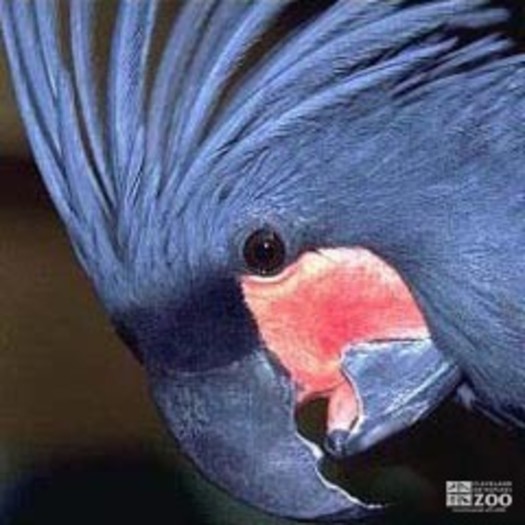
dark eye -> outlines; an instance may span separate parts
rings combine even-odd
[[[279,273],[284,267],[286,260],[286,251],[285,244],[279,235],[275,232],[269,229],[260,229],[252,233],[246,240],[243,249],[243,254],[245,263],[248,270],[253,273],[262,276],[270,276]]]

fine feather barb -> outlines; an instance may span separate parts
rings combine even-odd
[[[148,0],[123,0],[120,4],[113,35],[107,93],[108,139],[111,153],[113,181],[118,193],[124,194],[129,185],[135,185],[134,181],[141,173],[131,173],[128,168],[142,164],[130,161],[132,155],[143,155],[144,146],[136,140],[142,136],[139,132],[143,121],[146,75],[147,77],[147,61],[151,38],[155,23],[155,13],[159,2]]]
[[[206,88],[205,77],[213,66],[222,47],[229,39],[242,19],[246,11],[250,8],[248,3],[232,0],[212,1],[208,17],[203,21],[201,34],[188,63],[182,83],[182,92],[176,110],[171,119],[168,130],[168,147],[163,158],[164,170],[166,174],[180,171],[183,160],[181,153],[182,145],[187,135],[186,128],[191,126],[191,112],[200,91]]]
[[[92,60],[93,51],[92,46],[93,21],[95,0],[71,0],[69,14],[70,20],[70,42],[74,83],[82,118],[88,148],[92,156],[97,175],[100,181],[101,191],[109,205],[115,205],[116,200],[114,188],[108,161],[108,153],[100,113],[100,105],[98,100],[94,67]]]
[[[227,85],[228,80],[249,50],[272,24],[289,2],[280,0],[259,0],[255,2],[239,2],[235,0],[224,0],[210,7],[211,16],[203,23],[199,44],[188,64],[180,101],[174,112],[168,132],[168,145],[163,170],[166,177],[163,183],[163,192],[172,193],[182,181],[185,169],[192,161],[198,147],[206,134]],[[173,177],[172,173],[177,173],[178,177]]]
[[[57,100],[58,112],[59,134],[62,152],[61,158],[63,163],[64,169],[67,174],[77,174],[81,176],[71,177],[66,177],[71,208],[81,222],[89,223],[100,222],[100,204],[103,200],[99,192],[99,188],[92,171],[92,167],[88,159],[83,145],[70,76],[67,72],[63,72],[59,79],[58,102]]]
[[[59,34],[57,10],[58,8],[56,0],[50,0],[47,2],[35,2],[34,6],[37,22],[38,37],[42,45],[42,48],[46,50],[43,57],[47,73],[49,85],[54,98],[58,98],[57,89],[58,78],[57,77],[60,66],[60,45],[58,37]]]
[[[184,159],[188,159],[192,154],[196,146],[201,139],[209,123],[217,104],[221,97],[222,91],[229,77],[241,61],[247,50],[267,28],[269,23],[279,14],[290,1],[265,0],[267,1],[253,3],[238,23],[234,25],[235,30],[214,59],[212,66],[204,77],[201,88],[196,96],[187,120],[187,124],[184,138],[178,154]]]
[[[16,41],[15,49],[24,67],[24,73],[27,77],[27,84],[32,94],[32,101],[39,116],[39,121],[44,133],[49,137],[50,145],[57,153],[60,148],[58,137],[58,128],[56,108],[56,98],[53,94],[47,71],[45,58],[47,54],[39,38],[33,4],[29,2],[13,2],[11,6],[12,20],[14,27],[14,34]]]
[[[147,137],[146,170],[151,176],[152,187],[158,189],[160,182],[161,165],[160,160],[167,147],[168,132],[172,120],[178,118],[182,98],[184,82],[195,51],[199,44],[208,19],[218,0],[203,0],[199,2],[187,2],[173,25],[156,74],[150,96],[147,119]]]

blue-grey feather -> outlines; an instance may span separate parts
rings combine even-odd
[[[235,98],[235,103],[230,105],[230,109],[233,109],[247,100],[257,90],[269,80],[281,74],[296,63],[325,44],[327,40],[331,39],[335,33],[339,34],[343,27],[348,32],[358,24],[363,23],[363,12],[367,13],[370,11],[361,3],[352,3],[338,2],[331,9],[327,9],[304,26],[287,37],[284,42],[280,42],[270,56],[264,58],[255,71],[251,72],[248,78],[243,84]],[[392,8],[385,4],[381,9],[388,10]]]
[[[86,146],[93,157],[97,175],[100,181],[101,189],[107,202],[114,205],[116,201],[115,190],[112,180],[108,159],[109,154],[102,123],[100,103],[97,96],[97,88],[92,55],[93,21],[95,0],[71,0],[70,7],[70,42],[75,89],[82,115],[87,141]]]
[[[144,119],[144,102],[147,71],[147,60],[149,52],[151,37],[155,22],[155,14],[158,2],[149,0],[123,0],[120,5],[114,29],[111,51],[107,91],[108,138],[111,154],[114,183],[118,193],[125,193],[129,185],[136,185],[135,179],[140,176],[140,172],[132,172],[128,168],[139,165],[139,169],[142,163],[130,162],[131,155],[141,155],[138,150],[145,147],[138,139],[145,137],[139,133]],[[124,204],[124,199],[118,199]]]
[[[248,50],[255,42],[268,25],[284,8],[291,0],[283,1],[270,0],[266,2],[252,4],[238,24],[232,24],[235,29],[218,53],[208,71],[203,76],[202,88],[198,89],[185,125],[184,135],[179,153],[185,159],[191,158],[199,141],[203,138],[204,133],[209,126],[210,118],[220,101],[223,90],[232,73],[240,63]]]
[[[349,36],[363,26],[368,28],[372,22],[394,11],[394,5],[386,3],[374,11],[362,3],[338,2],[334,7],[315,19],[303,30],[294,34],[247,79],[240,87],[239,91],[224,112],[224,117],[221,123],[225,120],[231,120],[239,109],[243,115],[250,115],[252,110],[258,107],[271,106],[271,101],[266,101],[264,95],[268,87],[272,87],[277,90],[296,82],[302,72],[306,73],[320,65],[320,61],[315,62],[315,56],[322,57],[330,53],[330,48],[335,45],[341,57],[345,51],[342,47],[347,46],[350,39],[354,45],[357,39],[353,39]],[[346,58],[354,60],[355,48]],[[252,106],[246,105],[249,100]]]
[[[14,2],[11,7],[14,30],[14,38],[16,49],[24,68],[24,74],[27,78],[27,84],[32,96],[32,102],[39,117],[39,121],[43,131],[49,138],[50,146],[57,151],[60,149],[58,137],[58,125],[56,115],[56,99],[53,94],[47,73],[44,59],[45,51],[42,47],[37,29],[37,22],[32,4],[28,2]]]
[[[163,164],[160,160],[164,153],[167,146],[168,132],[172,120],[178,116],[182,97],[182,92],[185,78],[194,53],[197,48],[207,21],[215,5],[217,0],[206,0],[201,2],[187,2],[174,23],[154,79],[148,111],[147,124],[148,129],[146,165],[155,188],[159,188]]]
[[[215,3],[203,28],[198,44],[188,65],[183,83],[182,94],[177,108],[178,112],[172,117],[168,133],[168,146],[164,158],[164,165],[167,173],[180,172],[183,164],[183,148],[182,143],[185,139],[187,127],[191,126],[191,114],[195,101],[202,89],[206,90],[205,77],[214,64],[222,46],[228,41],[245,14],[250,8],[249,4],[232,0],[224,0]],[[175,179],[171,178],[170,183]]]
[[[57,10],[58,8],[56,0],[50,0],[47,2],[39,2],[35,3],[35,12],[37,19],[37,26],[39,38],[42,43],[42,48],[46,50],[43,57],[45,64],[48,78],[48,82],[52,93],[55,98],[57,97],[58,72],[60,67],[60,48]]]
[[[70,200],[70,206],[79,223],[85,222],[86,224],[103,222],[98,215],[101,211],[103,200],[92,172],[92,167],[86,155],[82,141],[70,76],[65,72],[59,77],[59,85],[57,107],[57,116],[63,168],[66,173],[73,173],[82,175],[74,178],[66,177],[66,183]]]

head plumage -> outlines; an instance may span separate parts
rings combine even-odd
[[[418,85],[508,51],[509,43],[487,27],[496,28],[509,14],[483,0],[468,1],[386,2],[379,1],[297,2],[277,0],[246,2],[235,0],[186,1],[178,11],[157,60],[154,48],[161,1],[153,0],[121,0],[117,6],[107,58],[107,76],[99,81],[95,43],[97,2],[93,0],[71,0],[65,8],[57,0],[35,1],[0,0],[1,27],[18,101],[34,154],[54,203],[66,225],[80,259],[107,302],[129,301],[130,281],[152,271],[152,265],[162,264],[177,240],[171,234],[171,224],[177,220],[195,185],[214,185],[213,168],[226,165],[239,178],[239,168],[268,148],[284,134],[300,132],[301,123],[313,121],[327,107],[342,105],[349,111],[363,112],[367,107],[348,108],[355,96],[382,85],[401,94],[415,89]],[[290,8],[304,11],[299,28],[281,34],[277,43],[268,38]]]

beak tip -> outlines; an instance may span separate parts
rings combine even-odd
[[[424,340],[381,342],[373,343],[350,349],[345,356],[343,371],[358,393],[362,410],[362,421],[351,429],[344,445],[344,455],[349,456],[364,451],[409,427],[429,414],[459,383],[460,375],[456,364],[447,360],[429,339]]]
[[[324,448],[328,454],[332,457],[336,459],[340,459],[344,458],[347,454],[347,448],[351,435],[349,431],[337,429],[332,431],[326,436],[324,444]]]

